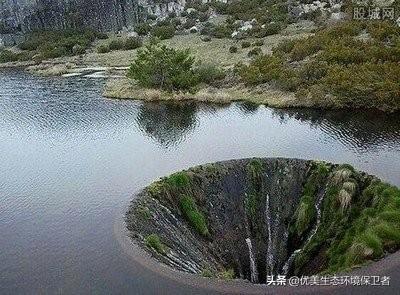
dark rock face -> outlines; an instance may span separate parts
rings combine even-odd
[[[0,0],[0,33],[6,33],[18,31],[31,31],[37,29],[50,29],[89,28],[96,29],[100,31],[116,31],[133,26],[140,21],[146,18],[147,14],[154,14],[161,16],[173,11],[180,11],[183,7],[178,0],[173,0],[160,3],[156,1],[128,0],[24,0]]]
[[[161,261],[182,271],[197,273],[209,268],[215,272],[231,268],[242,278],[251,278],[251,254],[254,258],[253,271],[258,273],[254,281],[265,281],[266,274],[279,273],[288,257],[288,225],[298,205],[305,182],[312,163],[308,161],[292,159],[263,159],[258,161],[262,166],[260,171],[254,171],[255,175],[250,175],[248,170],[252,160],[246,159],[199,166],[188,171],[193,184],[187,193],[193,195],[198,205],[206,216],[210,233],[209,237],[203,237],[194,231],[186,222],[174,201],[168,201],[168,197],[153,198],[146,190],[138,195],[127,214],[128,227],[139,241],[144,242],[145,236],[155,233],[160,236],[163,242],[170,250],[168,254],[157,256]],[[148,219],[142,217],[144,207],[152,216]],[[248,251],[250,243],[253,254]]]
[[[254,283],[264,283],[268,275],[310,275],[325,271],[332,272],[341,271],[370,260],[382,257],[386,253],[400,248],[400,190],[382,182],[377,178],[358,171],[348,165],[336,165],[323,162],[280,158],[263,158],[226,161],[199,166],[177,173],[153,183],[135,197],[126,215],[126,223],[132,238],[160,261],[178,270],[210,276],[224,277],[228,271],[235,277],[249,280]]]

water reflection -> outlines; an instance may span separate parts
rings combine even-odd
[[[144,103],[139,106],[139,108],[136,119],[140,129],[150,137],[158,142],[162,146],[166,148],[178,144],[185,139],[188,134],[193,130],[194,130],[197,124],[197,119],[196,115],[197,111],[197,106],[193,103],[176,104],[172,103]]]
[[[235,158],[270,156],[297,157],[351,163],[361,169],[400,186],[400,129],[398,116],[366,112],[347,113],[322,111],[278,110],[242,103],[223,107],[211,104],[194,104],[146,103],[138,101],[104,99],[101,95],[103,81],[78,78],[65,79],[35,77],[22,72],[0,72],[0,294],[25,294],[84,293],[109,294],[110,289],[119,294],[158,294],[160,290],[173,290],[177,294],[201,294],[193,289],[159,277],[128,260],[117,244],[112,230],[117,211],[130,201],[133,193],[159,177],[197,164]]]
[[[314,110],[284,110],[274,109],[272,112],[273,116],[277,118],[284,124],[293,119],[308,124],[313,128],[321,129],[328,136],[337,140],[343,144],[360,152],[365,152],[373,150],[377,150],[382,147],[398,149],[398,144],[400,141],[400,118],[399,114],[389,114],[377,111],[354,110],[350,111]]]
[[[259,107],[261,107],[260,105],[250,102],[240,102],[238,103],[237,104],[237,108],[243,112],[243,114],[253,114],[257,111]]]

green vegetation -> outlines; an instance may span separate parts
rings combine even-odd
[[[235,278],[235,274],[234,269],[230,268],[230,269],[225,270],[219,273],[218,277],[225,280],[231,280]]]
[[[142,87],[159,89],[167,91],[193,91],[199,83],[211,84],[226,77],[224,71],[212,64],[199,64],[195,65],[195,60],[188,50],[178,50],[166,47],[165,45],[151,43],[143,49],[138,51],[138,55],[132,64],[128,73],[128,77],[135,79]]]
[[[139,50],[138,55],[130,67],[128,74],[129,77],[134,79],[142,86],[148,88],[157,88],[168,91],[179,90],[189,90],[195,86],[198,83],[193,69],[194,59],[190,54],[188,50],[177,50],[169,48],[164,45],[150,44],[142,50]]]
[[[248,165],[247,166],[247,170],[252,179],[259,179],[263,170],[262,162],[258,159],[252,159]]]
[[[111,51],[108,45],[107,44],[103,44],[97,47],[97,52],[100,53],[107,53]]]
[[[304,195],[301,199],[299,205],[295,214],[296,218],[295,224],[295,228],[298,235],[299,236],[301,236],[309,227],[312,223],[315,218],[316,214],[315,206],[314,203],[315,201],[313,197],[306,195]]]
[[[214,275],[211,269],[209,268],[204,268],[201,273],[201,276],[204,277],[209,278],[214,277]]]
[[[141,215],[139,216],[142,216],[142,218],[147,219],[147,220],[151,218],[151,213],[149,208],[145,206],[140,206],[137,208],[137,212]]]
[[[32,58],[32,54],[25,52],[16,53],[9,50],[0,50],[0,63],[12,62],[21,61],[26,61],[31,59]]]
[[[256,224],[259,209],[261,202],[261,195],[258,193],[251,193],[249,194],[248,194],[245,200],[245,206],[246,212],[250,217],[254,224],[255,222]]]
[[[299,205],[295,213],[294,218],[294,222],[291,224],[290,229],[291,234],[295,234],[299,237],[302,236],[314,221],[316,217],[316,212],[315,203],[317,199],[318,191],[326,180],[329,174],[329,168],[327,164],[323,162],[315,163],[310,175],[307,180],[304,186],[302,196],[300,200]]]
[[[105,35],[89,30],[82,31],[68,30],[62,31],[40,31],[32,32],[23,43],[19,45],[20,49],[33,52],[40,58],[54,58],[64,56],[69,56],[84,53],[86,50],[96,38],[103,39]]]
[[[212,36],[212,37],[221,39],[224,38],[229,38],[231,35],[233,31],[233,30],[230,26],[226,24],[222,24],[216,25],[209,24],[208,26],[204,27],[202,31],[201,30],[201,34],[206,35]]]
[[[142,39],[138,37],[129,37],[125,39],[120,38],[114,39],[105,44],[102,44],[97,47],[97,52],[100,53],[107,53],[111,51],[118,50],[131,50],[139,48],[142,46]]]
[[[198,82],[207,84],[211,85],[218,81],[219,81],[225,78],[226,73],[219,67],[213,64],[207,63],[202,63],[197,66],[194,70],[198,80]]]
[[[230,46],[229,51],[231,53],[236,53],[238,50],[239,49],[235,46]]]
[[[175,34],[175,28],[171,25],[165,25],[161,26],[156,26],[152,29],[151,34],[155,37],[159,38],[161,40],[169,39],[173,37]]]
[[[191,181],[189,176],[184,172],[176,172],[168,177],[164,180],[168,185],[170,187],[174,189],[178,189],[185,188],[189,186]]]
[[[248,41],[244,41],[241,43],[241,47],[243,48],[247,48],[251,46],[251,43]]]
[[[322,250],[327,262],[322,273],[334,273],[347,270],[355,266],[360,265],[369,260],[382,257],[384,253],[394,251],[400,247],[400,190],[390,185],[374,179],[364,188],[360,188],[357,184],[360,176],[351,166],[341,165],[334,170],[329,179],[326,195],[324,199],[321,223],[316,234],[295,259],[295,273],[300,273],[303,266]],[[296,216],[296,230],[300,231],[304,229],[312,213],[307,213],[308,207],[308,202],[304,201],[303,197]],[[310,194],[315,191],[314,181],[308,181],[304,191]],[[321,166],[320,171],[326,171]],[[299,215],[301,210],[301,219]]]
[[[254,46],[260,46],[264,45],[264,41],[262,40],[258,40],[256,41],[251,45]]]
[[[146,246],[153,249],[158,253],[162,255],[165,255],[166,253],[166,248],[164,244],[163,245],[158,235],[156,234],[151,234],[145,238],[145,242]]]
[[[209,232],[206,220],[203,214],[198,208],[193,198],[189,196],[183,194],[180,198],[180,207],[181,211],[185,218],[194,229],[200,234],[206,237],[209,236]]]
[[[248,52],[248,56],[251,57],[258,56],[262,54],[262,52],[261,48],[257,47],[252,49]]]
[[[244,205],[245,209],[250,225],[252,231],[259,234],[259,228],[260,224],[259,220],[260,216],[259,216],[261,204],[265,201],[265,197],[263,197],[261,193],[262,185],[262,174],[264,169],[261,160],[255,158],[250,161],[246,168],[247,172],[247,176],[249,179],[249,187],[244,201]]]
[[[272,56],[262,55],[257,58],[247,66],[241,65],[239,73],[244,83],[248,85],[256,85],[266,83],[271,83],[279,88],[295,92],[298,97],[309,100],[316,106],[335,107],[370,108],[377,108],[387,111],[395,111],[400,109],[400,84],[398,80],[400,73],[400,30],[392,22],[366,23],[349,21],[318,31],[314,36],[295,41],[287,41],[274,48]],[[367,39],[358,38],[362,32],[370,34]]]
[[[147,35],[151,30],[151,28],[150,24],[146,23],[142,23],[138,24],[135,28],[135,32],[136,32],[141,36]]]
[[[204,5],[212,6],[218,13],[228,15],[228,18],[224,24],[215,25],[211,25],[202,33],[219,38],[230,37],[232,33],[240,27],[240,23],[236,23],[235,20],[244,21],[255,21],[251,30],[240,32],[238,38],[253,37],[262,38],[266,36],[278,33],[282,29],[291,21],[289,17],[287,3],[276,0],[234,0],[228,4],[215,1]]]

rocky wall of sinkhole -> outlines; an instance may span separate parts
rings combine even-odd
[[[132,202],[126,216],[126,223],[132,238],[155,258],[175,269],[208,277],[237,278],[245,279],[255,283],[265,283],[267,275],[275,274],[292,275],[309,275],[319,273],[332,273],[349,269],[370,260],[378,259],[390,252],[398,250],[400,245],[400,192],[397,188],[383,182],[373,176],[357,171],[349,165],[338,165],[317,161],[277,158],[255,158],[220,162],[198,166],[182,172],[178,172],[153,183],[138,194]]]

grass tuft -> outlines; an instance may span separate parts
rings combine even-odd
[[[194,227],[196,231],[200,234],[204,236],[209,236],[209,232],[206,220],[202,212],[200,212],[193,198],[189,196],[185,195],[182,195],[180,201],[180,207],[181,211],[186,219],[192,227]]]
[[[151,234],[145,238],[145,242],[146,246],[153,249],[158,253],[162,255],[165,255],[166,253],[166,249],[165,245],[163,245],[158,235],[156,234]]]

